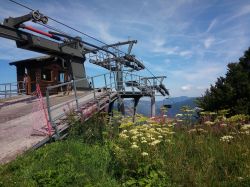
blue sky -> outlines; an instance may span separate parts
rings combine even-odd
[[[215,82],[217,77],[225,75],[227,63],[237,61],[242,56],[244,51],[250,46],[250,0],[178,0],[174,1],[166,0],[142,0],[138,1],[130,0],[93,0],[89,1],[67,0],[45,0],[41,1],[35,0],[31,1],[25,0],[21,2],[43,13],[61,21],[108,43],[133,39],[139,40],[133,51],[155,75],[165,75],[168,77],[164,82],[170,90],[171,96],[201,96],[205,89]],[[38,56],[39,54],[16,48],[14,42],[9,40],[0,38],[0,82],[7,82],[15,80],[15,68],[8,65],[8,62]],[[1,5],[0,10],[0,21],[9,16],[19,16],[29,12],[27,10],[12,3],[6,0],[0,0]],[[95,66],[85,62],[88,75],[101,74],[104,70]],[[49,20],[49,25],[59,28],[74,36],[76,33],[57,24]],[[86,41],[95,43],[94,41],[86,37],[81,37]],[[142,74],[150,75],[146,71]]]

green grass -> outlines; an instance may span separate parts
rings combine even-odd
[[[33,186],[126,186],[236,186],[250,186],[250,134],[236,134],[231,142],[222,142],[220,139],[223,134],[214,133],[207,128],[205,133],[190,132],[187,128],[176,129],[174,135],[171,135],[171,143],[166,143],[162,142],[152,147],[148,146],[148,149],[149,157],[141,157],[142,148],[136,149],[132,149],[129,141],[122,139],[117,136],[117,128],[105,127],[103,123],[103,115],[83,125],[76,122],[71,131],[71,136],[66,140],[49,144],[37,150],[29,152],[6,165],[0,166],[0,186],[22,186],[26,187]],[[114,146],[122,148],[121,154],[114,150]]]
[[[14,161],[0,168],[0,186],[25,186],[23,187],[32,186],[117,186],[116,180],[111,177],[107,169],[110,161],[110,157],[108,149],[106,147],[102,147],[98,145],[88,145],[76,140],[68,140],[50,144],[36,151],[30,152],[25,155],[18,158]]]
[[[180,184],[184,186],[250,186],[250,156],[249,158],[250,150],[250,136],[235,139],[232,143],[224,143],[219,140],[219,138],[211,134],[205,135],[191,135],[185,132],[177,132],[174,137],[174,143],[161,152],[162,154],[162,160],[164,160],[164,164],[161,169],[167,172],[172,184]]]

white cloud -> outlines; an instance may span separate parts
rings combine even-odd
[[[205,39],[204,42],[204,46],[206,49],[210,48],[213,43],[214,43],[215,39],[214,37],[209,37]]]
[[[212,20],[208,27],[206,32],[210,32],[214,27],[217,23],[217,19],[216,18]]]
[[[193,53],[192,51],[188,50],[184,51],[180,51],[179,54],[180,56],[185,57],[191,57]]]
[[[238,9],[236,13],[224,21],[224,23],[226,23],[238,18],[244,16],[248,14],[250,14],[250,4],[246,5],[244,5],[239,8],[241,9]]]
[[[27,58],[37,57],[43,55],[41,54],[27,50],[17,48],[16,45],[16,43],[14,41],[2,38],[0,38],[0,45],[1,51],[0,56],[0,60],[6,60],[10,62],[20,60]]]
[[[181,87],[181,90],[184,91],[190,91],[191,90],[193,86],[189,84],[187,85],[185,85]]]
[[[207,89],[207,87],[201,86],[197,86],[196,89],[199,90],[203,90]]]
[[[167,46],[166,43],[165,39],[163,37],[159,37],[149,41],[151,42],[153,46],[152,45],[153,50],[151,50],[155,53],[166,55],[175,55],[183,57],[191,57],[192,55],[192,51],[190,50],[181,50],[179,46]]]
[[[109,27],[109,25],[108,24],[104,24],[100,22],[96,25],[99,35],[98,33],[98,35],[100,39],[105,41],[107,43],[115,43],[119,41],[123,41],[124,39],[117,37],[113,36],[115,35],[110,34]]]
[[[195,81],[204,80],[215,80],[218,75],[225,69],[225,65],[221,64],[216,65],[208,64],[200,64],[198,65],[194,64],[194,65],[187,69],[188,68],[184,69],[175,71],[170,71],[171,74],[177,78],[182,78],[183,80],[197,82]]]

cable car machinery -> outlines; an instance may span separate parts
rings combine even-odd
[[[66,34],[52,31],[46,32],[24,24],[26,22],[30,21],[46,26],[49,18],[38,11],[33,11],[26,15],[18,17],[11,17],[4,19],[3,24],[0,24],[0,37],[6,38],[15,41],[18,48],[20,48],[53,56],[57,56],[63,59],[71,70],[72,78],[76,80],[77,79],[86,78],[86,74],[84,64],[86,58],[86,54],[89,54],[90,58],[89,62],[102,67],[114,73],[116,82],[116,90],[118,94],[118,99],[121,106],[123,105],[122,98],[134,98],[134,113],[140,98],[144,96],[148,96],[154,99],[155,95],[155,92],[159,92],[162,96],[169,95],[168,91],[163,83],[165,76],[142,77],[131,73],[132,72],[142,70],[146,68],[141,61],[131,54],[133,46],[138,41],[134,40],[105,45],[100,47],[82,40],[80,37],[73,37]],[[77,83],[75,88],[82,89],[86,89],[90,87],[89,82],[87,81]],[[126,53],[120,50],[118,47],[128,45],[128,49]],[[131,87],[131,91],[126,91],[124,87]],[[127,78],[129,75],[131,79],[128,82]],[[139,91],[135,91],[136,88]],[[123,113],[125,112],[121,109]]]

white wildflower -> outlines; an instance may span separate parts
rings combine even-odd
[[[119,133],[119,137],[123,139],[128,139],[126,138],[130,137],[125,134],[121,133],[120,135]]]
[[[131,137],[132,140],[136,140],[138,137],[136,135],[134,136]]]
[[[233,138],[233,136],[227,135],[222,137],[221,136],[220,141],[226,142],[230,142]]]
[[[130,147],[133,149],[138,149],[140,147],[138,145],[134,144]]]
[[[142,152],[141,155],[143,156],[147,156],[150,155],[146,152]]]
[[[162,141],[158,140],[154,140],[154,141],[149,144],[153,146],[154,146],[160,143]]]
[[[137,129],[133,129],[129,131],[131,132],[130,133],[134,135],[138,134],[138,133]]]
[[[182,114],[176,114],[176,117],[182,117],[184,115]]]
[[[219,125],[222,127],[227,127],[227,124],[223,123]]]
[[[157,131],[161,132],[163,130],[160,128],[156,128]]]
[[[154,141],[156,139],[153,137],[151,137],[151,140]]]
[[[191,129],[187,132],[190,133],[195,133],[197,131],[194,127],[194,129]]]
[[[242,126],[241,129],[242,130],[246,130],[250,129],[250,124],[246,124]]]
[[[204,121],[204,124],[210,126],[215,124],[215,123],[210,121],[206,121],[205,123]]]

